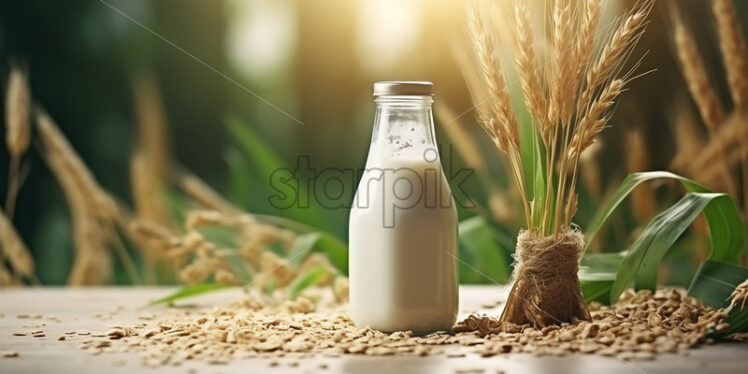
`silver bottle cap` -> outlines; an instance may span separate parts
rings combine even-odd
[[[373,84],[373,96],[392,95],[432,95],[434,94],[432,82],[424,81],[380,81]]]

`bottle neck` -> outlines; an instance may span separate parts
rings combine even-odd
[[[438,154],[434,131],[432,111],[431,106],[434,99],[430,96],[414,96],[393,95],[389,96],[379,96],[375,99],[376,110],[370,154],[370,159],[373,154],[391,159],[408,159],[416,162],[421,161],[432,162],[438,160]]]

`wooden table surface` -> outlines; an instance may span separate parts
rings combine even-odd
[[[130,373],[134,372],[161,373],[253,373],[257,372],[280,373],[456,373],[462,370],[477,369],[471,373],[516,373],[552,372],[557,373],[729,373],[748,373],[748,342],[719,344],[690,350],[685,354],[670,354],[658,356],[655,360],[626,362],[614,358],[577,354],[558,357],[538,357],[527,354],[510,354],[484,358],[474,355],[458,358],[449,358],[445,356],[419,357],[374,357],[349,355],[338,358],[317,357],[304,360],[293,368],[281,359],[279,366],[271,367],[267,359],[246,359],[218,365],[198,362],[190,362],[177,367],[147,368],[142,366],[137,353],[117,353],[93,355],[78,348],[76,342],[56,340],[66,331],[77,330],[104,332],[111,323],[135,324],[141,307],[149,301],[170,293],[174,288],[154,287],[124,288],[96,288],[78,289],[56,288],[0,289],[0,351],[16,351],[20,356],[13,358],[0,358],[0,374],[61,372],[81,374],[90,373]],[[462,286],[460,290],[461,316],[474,311],[496,313],[499,309],[489,310],[481,308],[482,302],[504,298],[507,289],[491,286]],[[237,290],[228,290],[195,298],[185,302],[205,306],[214,305],[231,297]],[[43,330],[47,336],[38,338],[13,336],[13,332]],[[38,319],[19,318],[20,315],[43,315]],[[111,321],[103,321],[100,314],[112,315]],[[156,315],[159,309],[155,308],[148,311]],[[320,369],[320,364],[327,364],[327,369]],[[39,328],[30,327],[45,324]]]

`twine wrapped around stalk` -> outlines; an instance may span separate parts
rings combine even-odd
[[[578,230],[568,229],[555,236],[539,236],[529,231],[520,232],[517,243],[515,259],[515,281],[501,318],[501,322],[509,322],[519,325],[529,324],[536,328],[577,320],[590,320],[590,315],[583,298],[577,273],[579,260],[584,248],[583,235]]]

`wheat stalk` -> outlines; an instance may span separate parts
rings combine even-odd
[[[577,69],[575,77],[579,77],[583,73],[591,58],[594,47],[596,36],[601,14],[601,0],[586,0],[584,10],[584,15],[580,32],[574,52],[577,63]]]
[[[719,43],[727,76],[727,80],[736,112],[743,113],[748,112],[748,79],[746,75],[748,71],[748,52],[736,11],[730,0],[714,0],[713,9],[717,23],[717,30],[719,37]],[[741,158],[742,191],[746,214],[748,214],[748,155]],[[743,141],[739,144],[742,150],[748,148],[748,142]]]
[[[745,77],[748,72],[748,52],[736,12],[731,0],[713,0],[713,10],[717,23],[717,30],[719,37],[719,45],[723,56],[727,79],[732,97],[736,110],[743,111],[748,110],[748,79]]]
[[[686,172],[690,175],[692,174],[690,164],[695,160],[703,160],[701,154],[704,147],[704,135],[699,132],[697,124],[694,117],[689,112],[689,108],[682,103],[678,103],[675,112],[675,117],[673,122],[676,126],[675,129],[675,138],[677,151],[670,163],[670,169],[675,171]],[[720,131],[725,131],[723,127]],[[695,158],[694,155],[700,155]]]
[[[519,148],[519,127],[513,112],[509,95],[506,91],[506,84],[501,68],[501,64],[495,53],[495,43],[491,33],[487,29],[481,17],[474,11],[470,11],[469,29],[473,39],[477,62],[491,99],[491,113],[497,120],[482,124],[484,128],[497,143],[500,150],[509,154],[512,148]]]
[[[627,150],[626,155],[626,163],[629,173],[648,171],[650,167],[646,143],[641,131],[637,129],[633,129],[626,133],[625,144]],[[652,190],[648,185],[643,188],[638,188],[632,191],[632,203],[634,215],[639,222],[646,223],[655,215],[656,209],[655,197]]]
[[[465,125],[459,119],[451,109],[442,103],[434,103],[434,113],[438,121],[457,149],[458,153],[461,155],[467,166],[479,172],[485,172],[485,164],[481,155],[479,147],[472,135],[465,129]]]
[[[34,262],[30,252],[6,215],[0,212],[0,268],[2,268],[2,260],[6,259],[11,266],[14,272],[28,279],[34,278]]]
[[[240,214],[245,212],[226,200],[210,186],[198,177],[191,173],[183,169],[178,169],[171,174],[175,184],[192,199],[199,204],[202,208],[214,210],[230,214]]]
[[[476,60],[491,99],[491,116],[482,116],[479,121],[485,130],[500,150],[507,154],[515,179],[520,185],[520,191],[523,195],[524,207],[528,224],[531,216],[530,205],[526,197],[519,150],[520,146],[519,126],[514,114],[510,97],[506,89],[506,83],[501,68],[501,63],[495,53],[494,38],[475,9],[471,8],[469,15],[469,30],[472,37]]]
[[[573,97],[570,93],[573,92],[574,76],[571,72],[575,70],[573,56],[570,52],[574,43],[574,39],[572,35],[572,12],[571,5],[565,0],[556,0],[553,13],[553,56],[550,63],[551,68],[549,82],[551,89],[551,96],[548,108],[548,114],[551,124],[567,126],[571,113],[570,103]]]
[[[653,2],[649,1],[645,1],[639,9],[628,16],[625,20],[617,29],[610,40],[602,50],[599,56],[589,69],[586,75],[585,86],[578,100],[577,111],[584,112],[585,105],[589,105],[596,90],[606,82],[615,70],[622,62],[627,53],[633,46],[641,35],[647,24],[647,17],[651,9]]]
[[[546,93],[540,78],[539,69],[535,58],[533,38],[529,18],[529,11],[523,2],[517,2],[515,8],[515,16],[517,21],[516,30],[516,37],[518,49],[518,55],[515,61],[516,70],[520,79],[525,104],[531,114],[538,122],[539,131],[546,141],[550,141],[550,127],[548,115],[548,104],[546,100]]]
[[[607,122],[613,103],[630,79],[630,72],[621,74],[621,68],[646,27],[653,2],[644,0],[625,17],[598,53],[594,53],[596,36],[601,14],[601,0],[556,0],[553,6],[550,61],[542,65],[535,61],[534,41],[526,5],[520,1],[514,1],[513,12],[502,13],[513,17],[505,22],[515,26],[514,45],[517,49],[515,68],[519,76],[525,103],[534,120],[533,124],[541,135],[546,156],[546,180],[556,185],[545,189],[543,204],[527,201],[524,183],[524,171],[519,150],[518,126],[512,110],[499,60],[495,54],[494,38],[490,28],[484,24],[476,7],[471,8],[468,17],[468,25],[478,71],[492,100],[491,110],[479,109],[478,120],[498,148],[508,156],[511,169],[525,205],[528,229],[557,234],[562,227],[568,227],[576,209],[577,199],[575,188],[580,154],[592,144]]]
[[[112,242],[113,226],[115,221],[119,219],[120,213],[118,205],[110,195],[102,189],[90,171],[74,150],[52,119],[40,109],[36,114],[36,125],[44,147],[45,157],[52,171],[59,183],[68,202],[72,220],[74,243],[76,255],[67,283],[76,286],[104,283],[110,277],[112,261],[108,246]]]
[[[31,132],[30,123],[31,97],[26,76],[18,66],[12,66],[8,80],[6,95],[6,122],[6,144],[10,157],[10,163],[8,173],[8,188],[5,203],[5,213],[12,219],[14,211],[16,198],[20,186],[19,171],[20,159],[29,147]]]
[[[108,193],[102,189],[89,169],[78,155],[54,122],[47,114],[40,110],[36,115],[37,128],[46,152],[59,161],[61,176],[65,179],[70,179],[71,184],[86,197],[83,202],[95,216],[105,219],[115,219],[118,214],[118,208],[116,203]]]
[[[710,131],[715,131],[724,119],[724,111],[715,92],[712,88],[703,60],[693,39],[691,34],[686,30],[685,26],[679,16],[675,17],[673,34],[676,47],[677,56],[680,62],[691,95],[696,103],[702,119]]]
[[[712,86],[702,59],[692,35],[687,31],[680,16],[674,11],[673,16],[674,21],[673,34],[677,55],[691,96],[696,103],[702,119],[711,134],[715,134],[725,118],[724,110]],[[728,192],[733,196],[737,196],[737,189],[735,181],[731,175],[728,166],[722,161],[719,166],[727,187]]]
[[[10,154],[15,157],[20,157],[25,153],[29,146],[30,140],[30,118],[31,98],[27,80],[25,75],[18,67],[13,66],[9,74],[6,96],[6,145]]]

